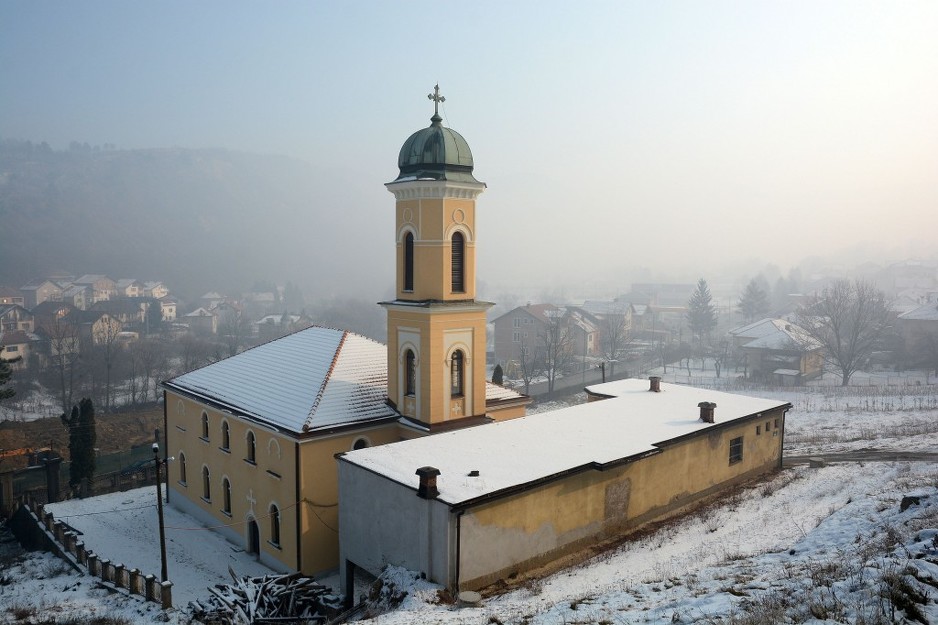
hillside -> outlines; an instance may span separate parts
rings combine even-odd
[[[248,289],[255,280],[294,281],[311,290],[332,290],[341,284],[340,277],[324,273],[311,280],[308,267],[328,263],[337,252],[339,242],[335,236],[317,238],[316,245],[309,244],[316,232],[341,232],[351,226],[354,215],[327,209],[329,201],[321,189],[321,176],[310,165],[295,159],[210,149],[101,150],[79,145],[67,151],[53,151],[48,145],[5,140],[0,145],[0,284],[17,286],[54,272],[107,274],[117,278],[159,279],[167,282],[179,297],[194,297],[209,289],[235,292]]]

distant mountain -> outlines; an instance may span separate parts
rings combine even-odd
[[[165,149],[125,150],[101,150],[75,145],[67,151],[54,151],[45,144],[4,140],[0,142],[0,283],[16,287],[54,272],[106,274],[114,278],[164,279],[178,296],[193,297],[208,289],[235,292],[247,289],[257,280],[297,281],[306,289],[336,290],[342,282],[335,274],[332,281],[302,279],[329,277],[329,272],[310,272],[310,267],[332,267],[343,240],[336,235],[354,223],[354,216],[315,206],[324,201],[312,166],[295,159],[218,150]]]

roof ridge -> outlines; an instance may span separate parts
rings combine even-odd
[[[311,422],[321,402],[338,361],[341,352],[349,332],[348,330],[343,330],[342,335],[336,348],[331,362],[321,385],[317,393],[311,408],[303,425],[303,432],[310,430]]]

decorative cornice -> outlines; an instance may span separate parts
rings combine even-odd
[[[471,183],[429,180],[411,180],[413,181],[391,182],[385,184],[389,192],[393,193],[396,200],[423,199],[466,199],[473,200],[485,190],[485,183]]]

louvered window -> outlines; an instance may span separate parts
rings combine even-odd
[[[462,352],[458,350],[453,353],[451,360],[451,396],[455,397],[463,395],[464,389],[464,357]]]
[[[405,394],[411,396],[415,395],[416,377],[416,368],[415,355],[412,350],[407,350],[405,358],[406,376],[406,387]]]
[[[460,293],[465,291],[464,274],[465,250],[465,243],[462,233],[457,232],[453,235],[452,242],[452,260],[451,264],[452,280],[452,291],[456,293]]]
[[[404,283],[403,290],[408,291],[413,291],[414,287],[414,238],[412,233],[408,233],[405,238],[404,247]]]

